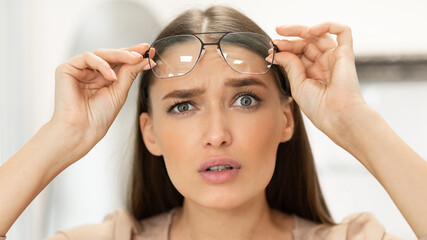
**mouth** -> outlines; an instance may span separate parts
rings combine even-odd
[[[227,157],[223,157],[219,158],[213,158],[205,160],[201,165],[198,172],[199,172],[202,178],[206,181],[210,183],[214,183],[218,184],[230,181],[236,177],[241,168],[241,166],[238,162],[231,158]]]
[[[198,170],[198,172],[211,171],[220,171],[236,169],[240,169],[242,167],[241,166],[238,162],[233,159],[229,157],[220,157],[216,158],[210,158],[203,161]]]

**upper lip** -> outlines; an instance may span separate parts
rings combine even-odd
[[[240,169],[241,167],[241,165],[236,161],[233,158],[225,156],[220,156],[222,157],[215,157],[209,158],[203,161],[198,170],[198,172],[202,172],[207,170],[209,168],[215,166],[226,165],[230,166],[234,169]]]

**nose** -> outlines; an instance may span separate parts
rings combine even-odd
[[[213,109],[206,115],[205,120],[206,118],[205,125],[204,139],[203,141],[205,146],[215,148],[219,148],[227,146],[231,144],[232,138],[227,119],[225,115],[222,111],[215,108],[215,110]]]

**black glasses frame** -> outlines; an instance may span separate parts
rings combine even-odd
[[[271,68],[271,65],[268,69],[268,70],[262,73],[255,73],[241,72],[235,69],[231,66],[230,65],[227,60],[226,60],[220,45],[222,39],[228,34],[245,33],[256,34],[264,36],[268,38],[269,39],[273,49],[272,63],[274,60],[274,56],[275,54],[278,50],[278,48],[273,42],[269,36],[257,33],[251,32],[201,32],[203,33],[199,33],[183,34],[170,36],[170,37],[183,36],[192,36],[196,38],[201,42],[201,46],[198,57],[192,68],[185,73],[180,75],[174,76],[161,77],[157,75],[154,71],[152,66],[151,65],[151,61],[149,61],[150,68],[155,76],[158,78],[162,79],[176,77],[185,75],[192,71],[197,64],[203,54],[205,50],[205,46],[213,45],[217,45],[217,49],[218,49],[221,56],[225,61],[230,68],[237,72],[247,74],[264,74],[268,72]],[[206,34],[223,34],[223,36],[221,36],[217,42],[207,43],[203,42],[203,40],[196,35],[204,35]],[[163,38],[155,41],[151,44],[149,49],[148,49],[144,55],[144,57],[149,58],[149,53],[152,48],[151,46],[153,46],[155,42],[163,39],[165,38]]]

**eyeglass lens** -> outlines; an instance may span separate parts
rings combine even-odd
[[[256,74],[261,74],[267,72],[272,65],[264,59],[269,55],[268,51],[270,48],[270,39],[266,36],[254,33],[228,33],[221,38],[219,46],[225,60],[230,67],[236,71],[243,73]],[[190,72],[195,66],[199,58],[202,51],[202,42],[195,35],[178,35],[156,40],[151,47],[155,49],[155,55],[153,59],[157,65],[152,68],[155,75],[160,78],[166,78],[180,76]]]

